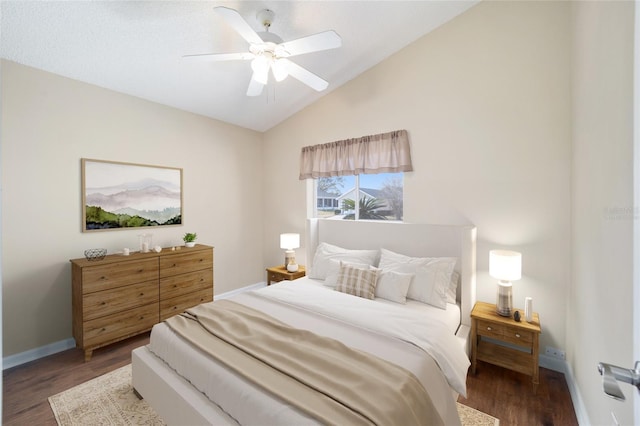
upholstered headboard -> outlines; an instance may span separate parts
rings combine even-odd
[[[472,226],[435,225],[377,221],[362,221],[319,219],[308,219],[306,245],[308,266],[312,266],[313,259],[318,243],[324,242],[351,249],[376,249],[383,248],[414,257],[458,257],[456,268],[461,276],[460,290],[461,324],[470,328],[470,313],[476,300],[476,228]]]

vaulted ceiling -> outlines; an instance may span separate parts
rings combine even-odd
[[[474,5],[477,1],[446,0],[442,1],[148,1],[19,1],[1,0],[1,22],[0,53],[2,58],[84,82],[259,131],[267,130]],[[260,96],[248,97],[246,93],[251,75],[250,63],[246,61],[212,62],[187,61],[181,57],[191,54],[244,52],[248,50],[248,43],[213,10],[217,5],[235,9],[257,31],[263,30],[256,16],[260,10],[271,9],[276,15],[270,30],[286,41],[332,29],[342,37],[342,48],[296,56],[292,60],[328,81],[330,86],[320,93],[290,77],[278,83],[272,79]]]

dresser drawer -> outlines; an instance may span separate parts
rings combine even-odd
[[[83,296],[83,317],[85,321],[90,320],[134,308],[152,303],[157,303],[159,299],[158,281],[149,281],[142,283],[134,284],[127,286],[87,294]]]
[[[157,258],[150,259],[112,263],[99,266],[85,267],[82,270],[82,293],[84,294],[125,286],[131,284],[155,280],[159,279],[158,262]]]
[[[211,302],[213,299],[213,287],[208,288],[195,292],[189,293],[169,299],[160,301],[160,320],[162,321],[177,314],[181,313],[187,309],[202,303]]]
[[[163,278],[160,281],[160,298],[163,300],[179,296],[186,293],[195,292],[201,290],[205,290],[213,287],[213,274],[211,268],[199,271]]]
[[[163,278],[180,274],[191,272],[198,270],[209,269],[213,269],[213,252],[211,248],[204,250],[200,250],[188,253],[180,254],[174,254],[167,256],[162,256],[160,259],[160,277]]]
[[[99,346],[109,342],[123,339],[150,329],[158,322],[159,318],[158,305],[154,303],[130,310],[95,319],[84,323],[84,342],[84,347]]]

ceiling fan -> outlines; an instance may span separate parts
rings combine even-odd
[[[213,8],[233,29],[249,43],[248,52],[186,55],[182,58],[210,61],[250,60],[253,72],[247,92],[247,96],[257,96],[261,94],[264,86],[268,83],[270,69],[276,81],[283,81],[289,75],[317,91],[322,91],[328,87],[328,82],[306,69],[288,59],[290,57],[325,50],[337,48],[343,44],[341,38],[336,32],[331,30],[285,42],[275,34],[268,31],[275,17],[275,13],[267,8],[257,13],[257,18],[264,27],[265,31],[258,33],[248,24],[236,10],[220,6]]]

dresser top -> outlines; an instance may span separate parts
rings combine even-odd
[[[90,261],[83,257],[84,258],[70,259],[71,263],[81,267],[105,265],[118,262],[150,259],[174,255],[197,253],[197,252],[214,249],[213,247],[208,245],[196,244],[195,246],[190,248],[182,246],[176,247],[175,251],[170,248],[163,248],[161,252],[158,253],[152,250],[147,253],[135,252],[131,252],[130,255],[126,256],[121,253],[112,254],[108,254],[104,259],[95,261]]]

